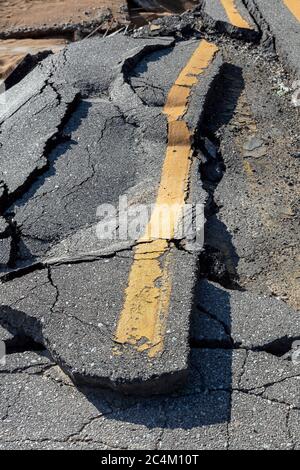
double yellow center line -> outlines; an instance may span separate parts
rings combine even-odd
[[[170,91],[163,111],[168,121],[168,143],[155,206],[148,225],[135,250],[127,287],[123,309],[120,315],[114,339],[120,345],[129,345],[139,352],[147,351],[149,357],[154,357],[163,350],[166,322],[169,311],[171,292],[170,253],[168,240],[162,237],[157,239],[151,238],[158,220],[157,215],[162,205],[171,207],[175,205],[182,207],[186,198],[190,173],[192,150],[192,133],[184,119],[186,113],[188,109],[190,96],[193,88],[197,83],[200,76],[211,63],[218,49],[215,45],[203,40],[193,54],[185,67],[181,72]],[[170,230],[170,240],[174,236],[178,220],[172,220]]]

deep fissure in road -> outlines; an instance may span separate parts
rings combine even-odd
[[[297,253],[292,251],[296,242],[298,213],[293,212],[295,195],[287,189],[297,187],[294,177],[298,162],[288,153],[298,145],[290,129],[299,119],[298,110],[291,109],[290,96],[283,86],[283,82],[290,83],[292,79],[274,58],[270,61],[263,48],[235,42],[215,34],[213,38],[220,43],[225,57],[225,64],[207,100],[206,113],[196,136],[195,151],[201,162],[201,172],[204,189],[208,192],[206,240],[206,247],[200,258],[200,278],[213,281],[230,290],[251,291],[259,294],[268,293],[284,300],[294,307],[299,306],[298,299],[293,297],[292,287],[289,292],[282,291],[283,285],[269,285],[277,279],[279,263],[283,276],[292,274],[290,267],[295,265]],[[295,337],[278,337],[274,342],[249,350],[266,351],[279,356],[288,352]],[[277,206],[276,186],[278,182],[284,186],[282,192],[285,206],[281,207],[275,225],[272,217]],[[228,349],[240,346],[231,342],[192,342],[193,346],[215,348],[228,346]],[[277,230],[283,220],[288,222],[287,231],[295,236],[288,245]],[[253,242],[253,233],[247,236],[248,222],[261,230],[262,236],[256,248]],[[271,202],[265,198],[266,185],[274,187],[273,205],[264,206],[263,213],[257,213],[257,207]],[[56,134],[49,142],[50,150],[58,144],[65,121]],[[277,128],[269,129],[268,118],[272,114]],[[288,253],[289,258],[279,262],[277,258],[282,251]],[[257,93],[262,90],[263,104],[256,102]],[[43,173],[46,167],[27,182],[30,186],[33,181]],[[273,253],[269,253],[270,237],[274,246]],[[44,269],[43,265],[37,265],[27,270]],[[72,105],[65,114],[68,119],[72,113]],[[244,265],[240,271],[237,266],[242,258]],[[231,191],[235,191],[237,198],[232,202]],[[6,214],[11,225],[13,214]],[[241,220],[234,220],[237,214],[242,214]],[[287,277],[286,288],[290,283],[291,277]],[[230,329],[226,328],[225,332],[230,338]],[[245,206],[249,212],[243,217]],[[257,54],[260,60],[252,61]],[[26,194],[27,185],[21,192]],[[14,194],[10,203],[16,199]],[[246,276],[249,270],[252,276]],[[35,348],[34,344],[27,349]],[[15,232],[13,238],[18,239]]]

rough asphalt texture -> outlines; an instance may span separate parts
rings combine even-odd
[[[228,347],[232,346],[248,349],[273,351],[284,354],[285,350],[291,348],[293,342],[300,339],[300,318],[299,313],[289,308],[287,304],[275,298],[257,296],[256,294],[249,292],[230,291],[214,283],[204,280],[197,285],[195,296],[196,313],[193,317],[194,327],[192,331],[192,338],[199,344],[213,345],[221,342]],[[215,328],[212,328],[212,323],[207,320],[212,320]]]
[[[94,7],[88,8],[83,5],[75,5],[80,7],[75,12],[70,1],[68,6],[63,4],[58,7],[55,3],[50,6],[45,13],[39,4],[30,6],[22,16],[22,1],[8,6],[3,5],[1,13],[3,16],[1,24],[0,39],[16,39],[51,36],[57,36],[75,34],[78,38],[86,36],[98,28],[102,31],[106,30],[109,24],[116,28],[128,24],[128,8],[126,2],[122,3],[117,0],[108,2],[94,2]],[[40,8],[40,14],[36,13]]]
[[[120,194],[126,193],[133,202],[154,200],[160,173],[161,157],[164,153],[166,132],[161,112],[169,87],[193,49],[195,42],[189,41],[173,46],[172,40],[161,39],[145,41],[152,46],[142,53],[132,46],[132,40],[122,37],[122,50],[117,39],[86,42],[84,52],[75,46],[46,61],[8,93],[8,107],[3,116],[0,138],[3,149],[3,173],[0,179],[0,197],[5,217],[0,217],[0,268],[6,281],[1,287],[0,324],[0,339],[5,340],[9,352],[6,365],[0,367],[1,396],[0,405],[0,449],[188,449],[299,449],[300,377],[299,361],[292,362],[292,345],[300,336],[299,313],[280,300],[249,292],[227,289],[204,279],[197,284],[193,299],[189,372],[186,386],[165,396],[145,398],[130,397],[84,385],[75,386],[62,369],[78,380],[84,376],[90,383],[99,372],[92,361],[91,344],[112,335],[112,322],[106,322],[109,302],[114,298],[114,308],[121,309],[121,292],[113,286],[126,280],[132,260],[132,245],[127,243],[107,244],[94,239],[95,209],[101,201],[102,187],[105,200],[115,202]],[[178,250],[174,272],[179,273],[176,288],[177,301],[181,304],[174,322],[174,334],[183,329],[182,312],[192,308],[188,285],[194,283],[194,268],[188,253]],[[222,62],[217,63],[197,91],[188,119],[191,124],[200,117],[204,94]],[[36,348],[27,336],[47,347],[41,352],[15,352],[23,343],[22,350]],[[111,358],[96,350],[96,361],[100,355],[112,382]],[[193,197],[202,201],[206,195],[200,187],[193,189]],[[17,154],[15,170],[10,173],[9,155]],[[222,202],[227,193],[221,183],[216,194]],[[185,361],[176,364],[173,356],[163,367],[181,367]],[[100,154],[111,176],[96,163]],[[38,143],[30,152],[31,138]],[[233,187],[229,176],[229,197]],[[133,371],[125,369],[127,380]],[[129,58],[124,71],[122,60]],[[79,57],[84,66],[78,71]],[[79,351],[73,343],[84,345]],[[178,356],[187,353],[179,348]],[[280,46],[278,53],[286,54]]]
[[[173,39],[132,39],[118,35],[104,40],[93,39],[72,45],[59,54],[47,59],[6,95],[7,105],[1,117],[2,167],[1,179],[5,188],[3,202],[7,207],[6,215],[13,214],[14,229],[18,232],[18,251],[13,273],[8,271],[9,281],[3,284],[0,315],[2,325],[15,335],[22,334],[44,345],[65,371],[78,383],[88,383],[125,389],[134,384],[134,393],[146,388],[153,393],[169,389],[184,379],[188,366],[188,349],[189,323],[196,272],[196,255],[170,247],[172,287],[163,356],[149,360],[147,355],[131,350],[119,355],[113,353],[115,346],[113,339],[124,300],[124,295],[133,258],[132,247],[137,241],[118,246],[115,240],[100,243],[96,237],[97,207],[101,204],[113,204],[117,207],[119,197],[127,194],[136,202],[152,203],[158,186],[166,149],[167,133],[166,117],[161,112],[171,86],[199,44],[196,40],[174,47]],[[186,118],[191,129],[195,129],[201,117],[207,93],[222,63],[219,56],[195,88]],[[196,198],[191,189],[190,198],[204,203],[206,194],[198,188]],[[140,81],[147,83],[144,90],[139,88]],[[12,166],[11,154],[17,155]],[[25,270],[20,278],[20,269]],[[159,88],[160,94],[153,93]]]
[[[274,38],[276,50],[287,65],[296,73],[298,78],[300,77],[299,53],[300,43],[300,37],[299,22],[287,7],[282,0],[244,0],[249,10],[257,23],[262,30],[265,41],[270,44],[270,37]]]

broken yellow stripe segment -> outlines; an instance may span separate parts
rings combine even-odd
[[[144,234],[139,241],[134,253],[134,258],[129,277],[124,304],[118,323],[114,339],[117,344],[130,345],[140,352],[147,351],[150,358],[160,353],[163,349],[166,322],[169,310],[171,291],[171,282],[169,269],[170,257],[168,240],[174,236],[178,220],[171,220],[168,239],[160,231],[158,239],[152,239],[159,219],[160,207],[163,205],[171,208],[175,205],[182,207],[185,201],[188,187],[192,152],[192,135],[184,118],[188,108],[189,100],[193,86],[197,83],[201,74],[205,71],[212,61],[218,49],[215,45],[202,40],[200,44],[170,90],[163,112],[167,115],[168,123],[168,143],[155,206]]]
[[[283,0],[288,9],[289,9],[299,22],[300,20],[300,0]]]
[[[237,27],[247,29],[252,29],[251,25],[242,17],[238,10],[236,5],[235,0],[220,0],[225,10],[229,20],[231,24]]]

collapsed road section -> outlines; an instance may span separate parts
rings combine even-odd
[[[205,202],[206,195],[198,181],[199,160],[192,160],[193,135],[201,119],[206,98],[222,63],[217,46],[204,40],[175,45],[171,38],[139,40],[117,35],[110,38],[73,44],[57,55],[49,57],[17,85],[6,93],[6,104],[1,116],[2,163],[1,168],[3,218],[11,225],[14,244],[13,263],[3,268],[0,321],[12,334],[23,335],[45,346],[56,361],[77,383],[88,383],[127,390],[134,384],[134,391],[162,392],[185,380],[188,367],[190,315],[197,269],[197,255],[178,248],[174,241],[176,220],[169,237],[149,238],[146,231],[138,241],[97,240],[97,208],[103,204],[117,204],[120,196],[128,195],[130,202],[154,204],[153,218],[160,205],[183,205],[187,199]],[[151,63],[157,80],[142,99],[132,85],[143,71],[145,56]],[[13,152],[16,156],[13,168],[10,159]]]

